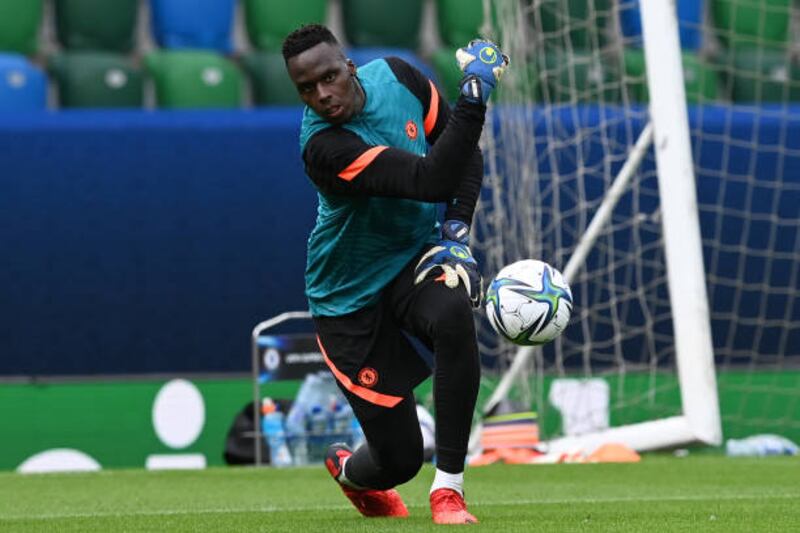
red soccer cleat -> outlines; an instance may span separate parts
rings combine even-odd
[[[433,522],[437,524],[467,524],[478,523],[477,518],[468,512],[463,497],[457,492],[451,489],[442,488],[434,491],[430,494],[430,503],[432,514]]]
[[[338,479],[342,471],[342,464],[344,459],[352,455],[352,450],[344,443],[334,443],[329,446],[325,462],[326,467],[332,476],[337,482],[344,493],[363,516],[368,517],[408,517],[408,511],[399,493],[395,490],[356,489],[340,483]]]

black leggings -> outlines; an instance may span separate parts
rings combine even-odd
[[[395,407],[363,423],[362,427],[368,444],[363,445],[357,449],[346,465],[346,475],[349,480],[363,487],[384,490],[406,482],[414,477],[423,463],[423,443],[416,412],[416,406],[413,395],[409,395]]]
[[[411,270],[407,268],[388,289],[391,309],[401,327],[418,338],[434,352],[434,402],[436,418],[436,446],[437,468],[450,473],[463,472],[480,375],[479,359],[472,310],[465,290],[461,287],[450,289],[442,282],[429,279],[418,285],[414,285]],[[377,489],[386,489],[410,480],[419,470],[423,461],[422,439],[413,395],[409,394],[397,406],[361,422],[368,444],[358,449],[347,463],[346,472],[348,479],[361,486]]]

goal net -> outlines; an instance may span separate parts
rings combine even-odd
[[[673,2],[621,0],[484,0],[484,34],[498,41],[513,60],[491,109],[492,127],[486,127],[482,144],[487,171],[473,232],[487,281],[505,265],[524,258],[541,258],[566,274],[574,295],[573,318],[563,336],[541,349],[521,349],[499,339],[481,317],[479,335],[484,368],[483,413],[510,403],[533,407],[539,414],[540,433],[556,448],[593,446],[605,440],[621,441],[643,450],[697,443],[720,445],[722,438],[774,432],[800,440],[800,127],[800,70],[793,61],[795,28],[790,0],[728,0]],[[663,11],[677,4],[677,14]]]

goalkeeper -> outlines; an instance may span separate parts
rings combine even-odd
[[[429,496],[434,523],[475,523],[463,500],[463,472],[480,371],[472,308],[479,306],[483,282],[468,246],[469,228],[481,186],[484,165],[477,145],[482,131],[488,98],[508,61],[493,43],[475,40],[456,54],[465,76],[461,83],[461,95],[452,111],[435,85],[410,64],[396,58],[379,59],[357,68],[344,54],[333,34],[323,25],[307,25],[286,36],[282,50],[288,72],[305,106],[299,141],[306,172],[319,194],[318,218],[308,241],[306,292],[323,356],[363,427],[367,443],[352,452],[344,443],[330,446],[325,465],[354,505],[364,516],[407,516],[407,510],[394,487],[413,478],[423,463],[423,446],[412,389],[431,374],[431,368],[414,348],[413,337],[433,352],[437,469]],[[437,202],[446,202],[444,224],[438,222]]]

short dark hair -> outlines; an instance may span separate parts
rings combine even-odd
[[[338,41],[329,28],[320,24],[310,24],[304,25],[290,33],[283,42],[282,49],[282,54],[286,63],[291,58],[321,43],[329,43],[333,45],[339,45]]]

